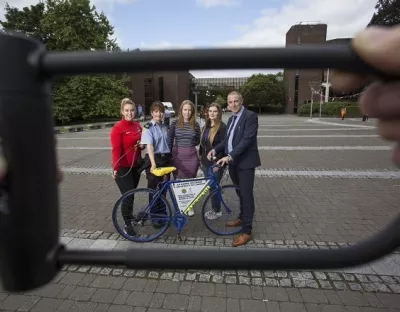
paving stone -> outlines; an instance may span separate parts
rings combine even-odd
[[[302,295],[304,302],[312,303],[316,303],[320,304],[323,303],[327,303],[328,301],[323,290],[303,289],[301,289],[300,292],[301,296]]]
[[[173,294],[167,294],[164,301],[163,307],[167,309],[180,310],[184,310],[184,311],[188,309],[189,300],[189,296],[185,295]]]
[[[266,299],[273,301],[285,301],[289,300],[289,297],[286,289],[285,288],[271,287],[263,287],[265,298]]]
[[[107,289],[98,289],[95,293],[91,299],[92,301],[102,303],[112,303],[115,299],[118,293],[118,291],[117,290]]]
[[[323,280],[319,280],[318,282],[321,286],[322,289],[333,289],[333,287],[330,281]]]
[[[126,304],[129,305],[137,307],[148,307],[153,295],[152,293],[148,292],[132,291],[128,298],[127,299]]]
[[[12,294],[3,300],[0,304],[0,308],[6,310],[13,310],[22,309],[26,311],[29,311],[41,298],[37,296],[31,296]]]
[[[187,311],[200,311],[201,307],[201,297],[199,296],[189,296],[188,303]]]
[[[264,280],[264,285],[269,286],[277,286],[278,284],[278,280],[274,279],[266,278]]]
[[[129,298],[130,292],[131,291],[125,290],[119,290],[115,298],[114,299],[113,304],[116,305],[124,305],[126,303],[128,296]]]
[[[288,297],[289,295],[289,300],[292,302],[303,302],[303,299],[301,295],[299,290],[294,288],[289,288],[288,290],[287,288]]]
[[[214,296],[215,292],[215,286],[214,284],[206,283],[194,283],[192,284],[191,295],[197,296],[195,295],[202,296]]]
[[[145,287],[147,283],[147,280],[138,278],[128,278],[122,287],[122,289],[127,290],[129,290],[142,291]]]
[[[147,280],[146,284],[144,288],[144,291],[147,292],[154,292],[158,286],[159,282],[160,281],[152,280]]]
[[[249,286],[241,285],[227,285],[227,297],[236,298],[240,299],[241,298],[246,298],[251,299],[251,290]]]
[[[79,301],[86,301],[90,300],[96,291],[98,289],[94,288],[84,287],[77,286],[70,294],[68,297],[68,299]]]
[[[214,297],[204,297],[202,298],[201,307],[201,311],[208,312],[217,312],[226,311],[226,299]]]
[[[281,312],[307,312],[306,306],[302,303],[286,302],[279,302],[279,308]]]
[[[348,288],[346,284],[347,283],[334,281],[333,284],[335,289],[341,290],[345,290],[348,289]]]
[[[230,284],[235,284],[237,283],[237,279],[236,276],[225,276],[225,283]]]
[[[107,312],[132,312],[134,311],[133,307],[124,305],[110,305],[110,306]]]
[[[356,280],[355,276],[351,274],[345,273],[341,274],[343,275],[344,280],[353,282],[354,281]]]
[[[291,287],[292,285],[292,281],[289,279],[283,279],[279,280],[279,286],[282,287]]]
[[[266,311],[266,307],[263,301],[257,300],[244,299],[240,299],[240,310],[243,311],[261,312],[265,312]]]
[[[161,308],[163,305],[166,295],[166,294],[159,293],[155,293],[152,298],[149,305],[150,308]]]
[[[349,284],[349,288],[354,291],[361,291],[363,290],[362,286],[358,283],[350,282]]]
[[[68,312],[79,312],[83,311],[94,312],[98,304],[94,302],[87,302],[79,301],[75,301]]]
[[[171,281],[161,280],[160,280],[156,289],[156,292],[167,293],[179,293],[180,283]]]
[[[323,272],[314,272],[315,277],[319,280],[326,280],[327,278],[326,274]]]

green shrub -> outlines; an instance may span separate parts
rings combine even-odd
[[[328,102],[322,105],[321,116],[326,117],[340,117],[340,112],[342,107],[345,106],[347,110],[346,117],[361,117],[362,113],[360,112],[358,102],[342,102],[336,101],[334,102]],[[310,108],[311,104],[302,104],[298,110],[298,115],[303,116],[310,116]],[[313,103],[313,116],[319,116],[319,107],[320,107],[319,103]]]

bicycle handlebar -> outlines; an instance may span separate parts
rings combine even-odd
[[[13,292],[27,291],[47,284],[53,279],[63,264],[123,264],[133,268],[199,268],[216,269],[220,268],[239,269],[320,269],[359,265],[384,256],[400,245],[400,215],[382,231],[369,239],[346,248],[334,250],[256,250],[236,249],[223,252],[212,250],[150,249],[142,248],[124,252],[68,250],[59,243],[59,204],[55,142],[53,127],[51,85],[50,80],[53,76],[101,73],[109,73],[163,70],[275,68],[302,69],[317,69],[330,68],[362,74],[371,74],[386,80],[400,78],[390,77],[366,64],[348,45],[334,44],[291,46],[279,48],[225,49],[123,52],[47,52],[43,44],[25,36],[17,34],[0,33],[0,137],[8,167],[6,186],[8,210],[0,215],[0,276],[5,290]]]

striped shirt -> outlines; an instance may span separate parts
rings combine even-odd
[[[174,120],[171,125],[169,131],[170,146],[171,150],[174,145],[177,147],[193,147],[199,145],[201,132],[198,122],[196,122],[196,127],[194,131],[189,123],[185,122],[183,128],[178,127],[177,120]]]

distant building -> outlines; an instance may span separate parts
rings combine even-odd
[[[283,78],[285,90],[286,103],[285,108],[285,113],[296,114],[299,107],[302,103],[305,103],[311,99],[311,90],[310,83],[314,82],[319,85],[322,83],[324,71],[322,70],[302,70],[284,69],[284,78]],[[313,44],[322,43],[326,42],[327,24],[316,22],[301,22],[292,26],[286,34],[286,46],[292,45]]]
[[[230,78],[194,78],[192,81],[194,90],[201,90],[208,89],[206,90],[219,89],[233,89],[237,90],[238,89],[244,85],[248,79],[248,77],[234,77]]]
[[[193,100],[193,94],[191,94],[190,89],[191,81],[194,77],[187,71],[160,71],[158,72],[147,72],[131,73],[130,75],[131,79],[132,99],[136,104],[142,104],[146,115],[150,114],[150,106],[155,101],[168,102],[172,103],[176,112],[178,112],[180,104],[187,99]]]

